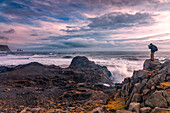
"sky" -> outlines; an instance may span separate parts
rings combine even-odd
[[[0,0],[0,44],[5,44],[9,45],[10,49],[14,50],[18,49],[44,51],[48,50],[55,51],[122,51],[147,51],[148,49],[147,45],[152,43],[158,46],[159,50],[165,51],[170,50],[170,0]]]

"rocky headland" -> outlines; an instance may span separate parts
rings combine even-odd
[[[134,71],[133,76],[124,79],[122,83],[113,84],[113,81],[109,78],[111,74],[105,66],[96,65],[93,61],[89,61],[86,57],[78,56],[73,58],[72,62],[68,68],[62,68],[58,66],[52,65],[47,66],[36,62],[34,62],[27,64],[9,68],[10,67],[0,66],[0,112],[13,113],[19,112],[24,113],[33,113],[37,112],[42,113],[74,113],[72,112],[81,113],[79,112],[86,113],[90,112],[93,113],[145,113],[170,112],[170,82],[170,60],[166,61],[165,63],[161,63],[157,61],[146,60],[144,63],[143,70]]]
[[[9,52],[7,51],[11,51],[8,46],[9,45],[0,45],[0,52],[4,51]]]

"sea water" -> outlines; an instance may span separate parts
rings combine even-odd
[[[111,79],[115,82],[122,82],[122,81],[125,77],[129,77],[132,76],[134,70],[139,70],[143,68],[143,64],[146,59],[149,59],[151,53],[147,52],[127,51],[112,51],[88,52],[58,52],[54,51],[34,52],[28,51],[30,52],[19,52],[1,53],[0,56],[0,65],[3,66],[14,66],[22,64],[26,64],[32,62],[38,62],[47,65],[52,65],[52,64],[65,68],[69,66],[71,62],[73,57],[78,56],[86,56],[89,60],[93,61],[97,64],[104,66],[106,66],[112,74]],[[170,58],[170,52],[158,52],[155,54],[155,58],[161,62],[163,62]]]

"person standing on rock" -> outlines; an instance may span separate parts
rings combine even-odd
[[[151,43],[150,44],[149,46],[148,44],[148,48],[151,49],[151,60],[154,61],[154,52],[158,51],[158,50],[157,46],[156,46]]]

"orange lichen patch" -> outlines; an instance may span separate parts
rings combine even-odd
[[[164,83],[160,83],[160,85],[162,89],[166,89],[170,87],[170,82],[162,82]],[[168,93],[169,93],[169,92],[168,91]]]
[[[155,73],[155,70],[151,71],[150,71],[148,75],[153,75],[151,74]]]
[[[115,98],[117,99],[111,99],[108,103],[107,105],[103,105],[105,106],[107,110],[119,110],[123,109],[126,105],[125,106],[125,101],[120,98]]]
[[[161,112],[156,112],[159,113],[170,113],[170,111],[159,111]]]

